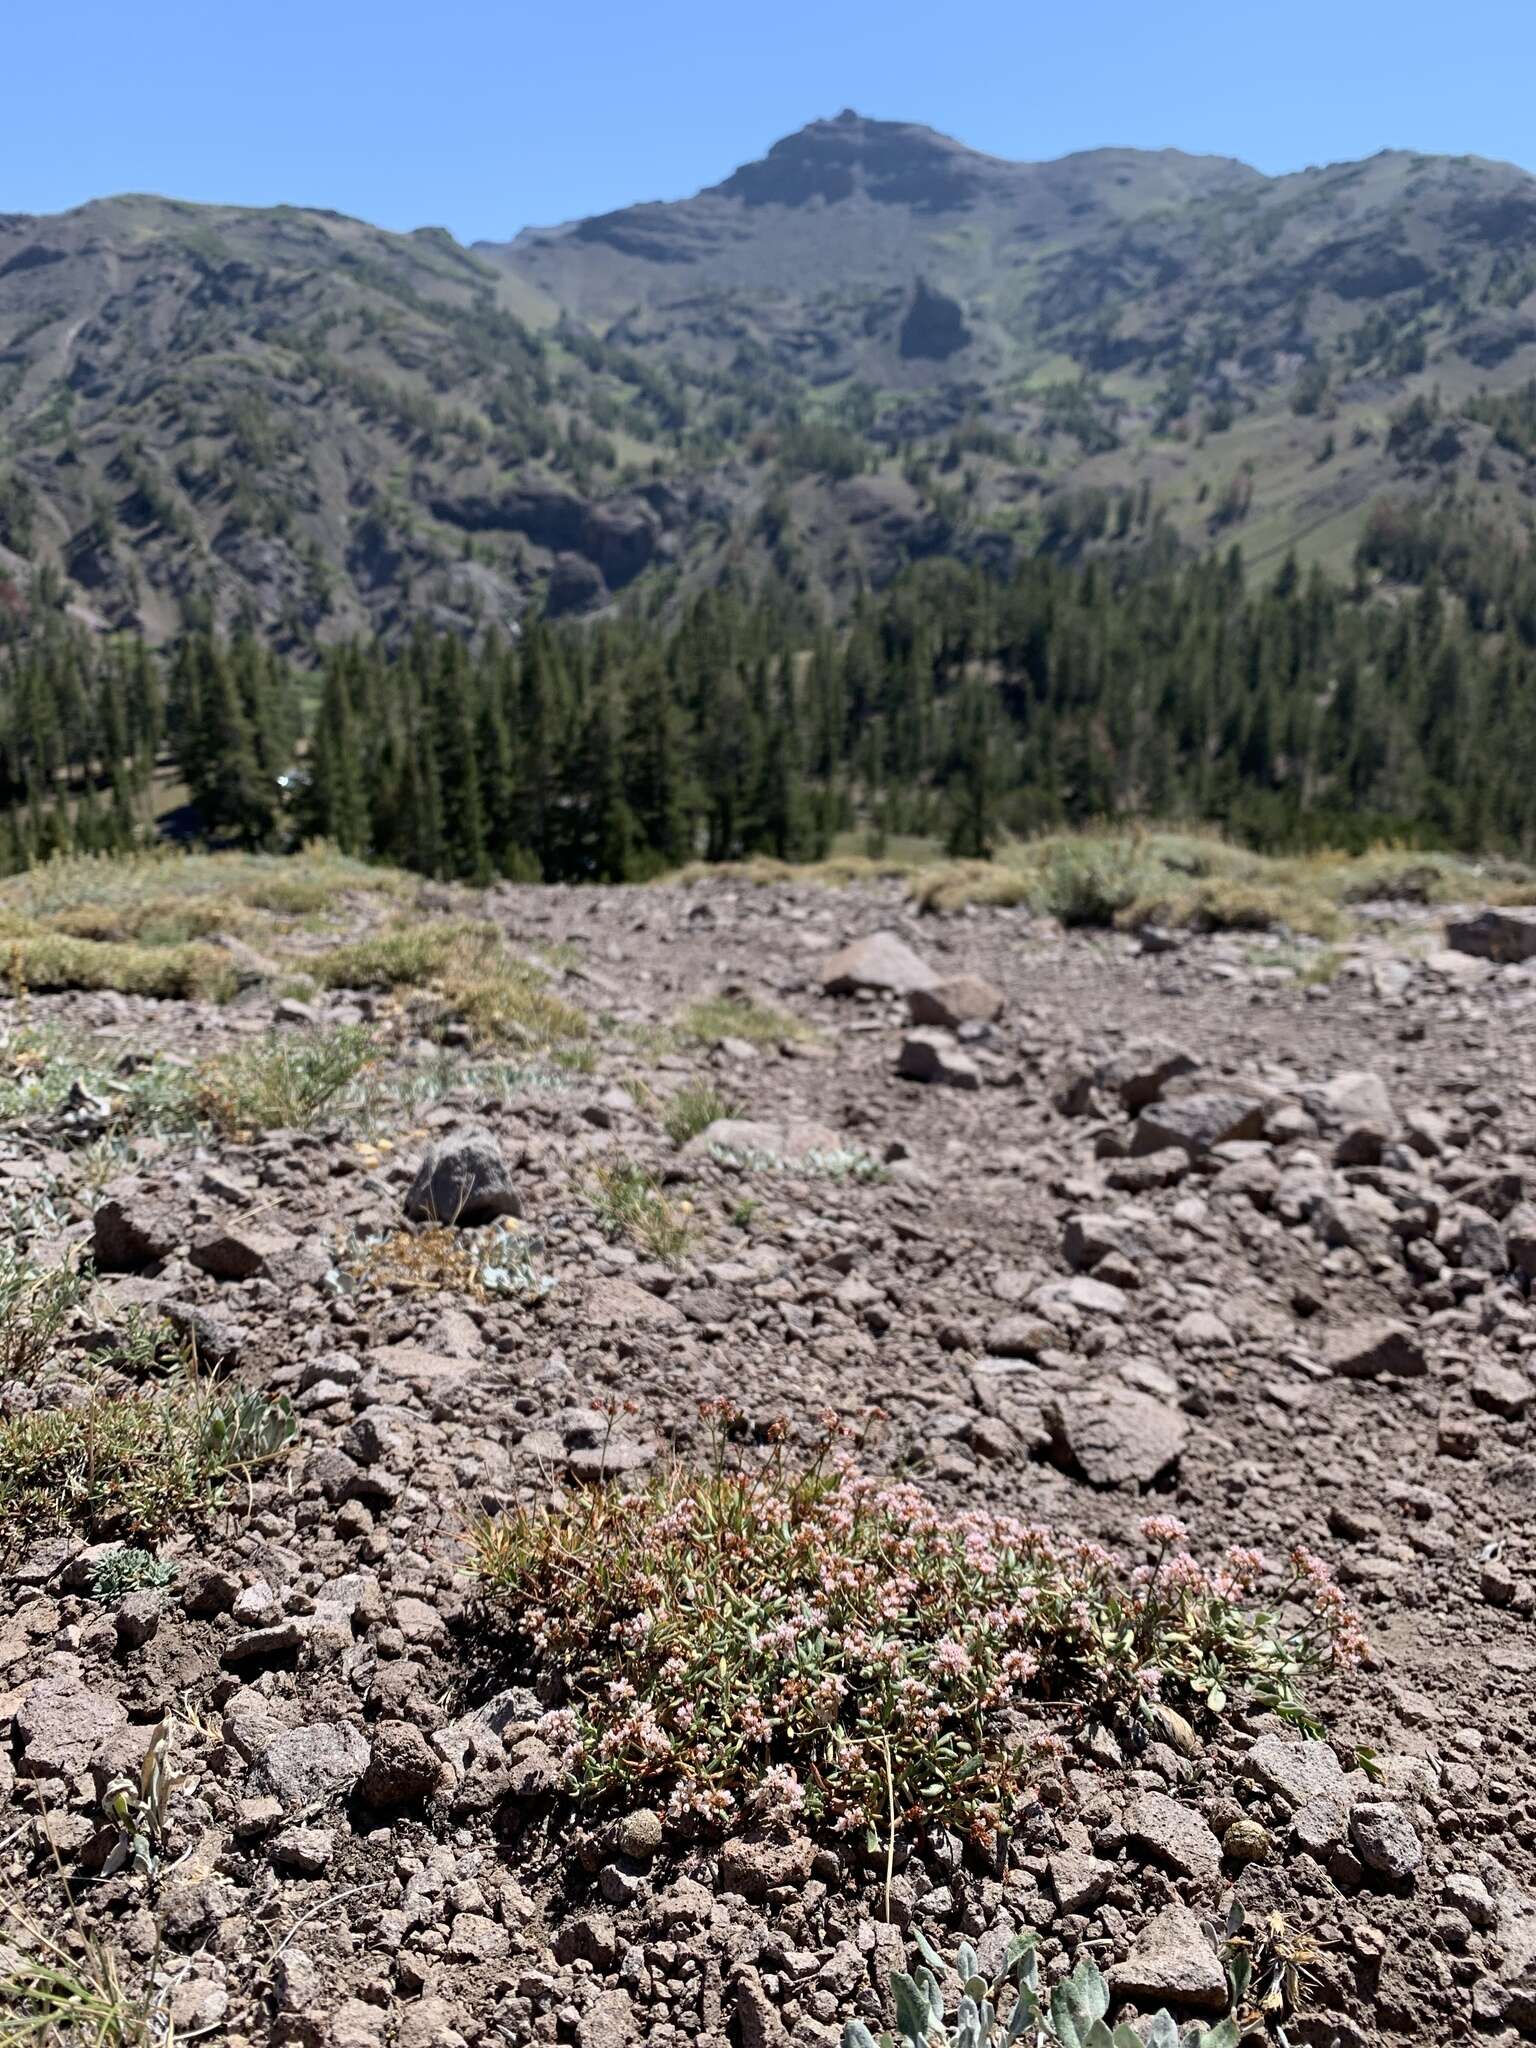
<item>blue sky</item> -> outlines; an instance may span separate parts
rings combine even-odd
[[[867,115],[921,120],[998,155],[1036,159],[1101,144],[1166,145],[1239,156],[1270,172],[1400,147],[1507,158],[1536,169],[1536,0],[1288,0],[1285,6],[1215,0],[953,1],[781,0],[766,10],[690,0],[400,4],[400,0],[268,0],[256,8],[219,0],[74,0],[65,8],[14,7],[6,24],[0,142],[0,211],[49,212],[113,191],[153,191],[194,200],[325,205],[399,229],[444,224],[466,241],[644,199],[680,196],[718,178],[808,120],[851,105]]]

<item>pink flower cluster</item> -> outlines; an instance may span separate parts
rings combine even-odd
[[[1362,1654],[1359,1626],[1320,1561],[1298,1550],[1286,1578],[1253,1549],[1233,1549],[1213,1568],[1196,1561],[1179,1518],[1155,1513],[1140,1525],[1153,1561],[1132,1566],[1099,1543],[1061,1540],[1019,1518],[976,1510],[951,1516],[910,1483],[877,1480],[858,1469],[843,1422],[809,1471],[787,1468],[781,1431],[761,1468],[696,1476],[674,1471],[637,1495],[600,1487],[500,1528],[490,1558],[530,1646],[569,1683],[575,1711],[557,1736],[594,1794],[661,1780],[674,1826],[716,1827],[740,1800],[762,1819],[804,1812],[834,1825],[884,1824],[891,1794],[908,1819],[933,1811],[952,1822],[1003,1821],[1041,1768],[1041,1743],[1017,1739],[1020,1713],[1144,1714],[1160,1696],[1197,1712],[1205,1701],[1243,1695],[1298,1713],[1293,1674]],[[736,1429],[740,1412],[721,1399],[705,1418],[719,1432]],[[1255,1588],[1274,1578],[1279,1606],[1254,1606]]]

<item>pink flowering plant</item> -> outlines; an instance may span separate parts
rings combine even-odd
[[[827,1440],[807,1465],[789,1461],[781,1428],[767,1461],[753,1469],[668,1470],[636,1493],[608,1483],[482,1525],[474,1538],[478,1571],[533,1668],[563,1680],[564,1702],[544,1731],[561,1742],[577,1793],[596,1798],[652,1784],[680,1829],[808,1819],[844,1828],[947,1823],[982,1828],[1002,1823],[1049,1755],[1064,1708],[1113,1720],[1155,1716],[1159,1701],[1203,1717],[1240,1700],[1312,1727],[1296,1687],[1306,1674],[1359,1656],[1359,1630],[1318,1561],[1299,1551],[1278,1571],[1254,1551],[1234,1551],[1214,1570],[1194,1561],[1179,1522],[1160,1515],[1142,1524],[1148,1558],[1139,1564],[1003,1514],[942,1512],[916,1486],[868,1477],[833,1417]],[[718,1402],[707,1410],[721,1448],[735,1411]]]

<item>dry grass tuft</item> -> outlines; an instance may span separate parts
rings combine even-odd
[[[358,1287],[402,1293],[454,1293],[480,1302],[511,1297],[537,1299],[553,1290],[554,1280],[540,1273],[534,1260],[540,1242],[509,1220],[489,1229],[463,1230],[443,1223],[416,1228],[401,1227],[380,1238],[359,1242],[343,1263],[344,1274]]]
[[[668,1098],[662,1117],[662,1124],[667,1136],[680,1147],[718,1120],[730,1117],[735,1113],[734,1105],[717,1089],[706,1082],[686,1085]],[[635,1083],[634,1087],[643,1087],[644,1083]]]
[[[113,1950],[101,1939],[84,1935],[69,1943],[9,1899],[3,1901],[5,1922],[11,1939],[0,1979],[0,2048],[175,2048],[182,2039],[170,2011],[170,1983],[158,1983],[153,1965],[129,1975]]]
[[[1327,939],[1343,935],[1351,906],[1371,900],[1426,907],[1460,901],[1518,904],[1536,901],[1536,876],[1516,863],[1382,845],[1357,856],[1328,851],[1292,856],[1266,856],[1228,841],[1217,830],[1131,826],[1054,833],[1004,844],[993,861],[944,859],[936,845],[910,842],[903,856],[877,861],[850,854],[800,868],[767,859],[712,867],[698,862],[668,880],[687,882],[714,878],[735,883],[806,882],[836,886],[900,878],[921,910],[954,911],[968,906],[1019,907],[1055,916],[1069,926],[1133,928],[1146,922],[1194,930],[1282,930]]]

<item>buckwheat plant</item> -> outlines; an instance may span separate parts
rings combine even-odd
[[[1160,1516],[1143,1525],[1151,1561],[1132,1566],[1097,1544],[1074,1541],[1005,1514],[942,1512],[916,1486],[867,1476],[836,1417],[808,1465],[790,1462],[784,1425],[770,1426],[770,1454],[753,1469],[729,1469],[724,1451],[738,1411],[719,1401],[705,1406],[717,1440],[711,1468],[663,1472],[637,1493],[607,1483],[485,1524],[476,1532],[476,1562],[498,1618],[519,1641],[528,1669],[563,1680],[564,1702],[543,1731],[564,1753],[576,1794],[594,1799],[654,1784],[680,1830],[727,1824],[769,1800],[802,1808],[808,1821],[887,1836],[899,1825],[1004,1825],[1054,1749],[1065,1710],[1129,1721],[1167,1700],[1204,1719],[1238,1698],[1312,1728],[1296,1688],[1304,1674],[1359,1654],[1358,1627],[1310,1557],[1273,1571],[1255,1552],[1233,1553],[1211,1570],[1187,1554],[1180,1525]]]

